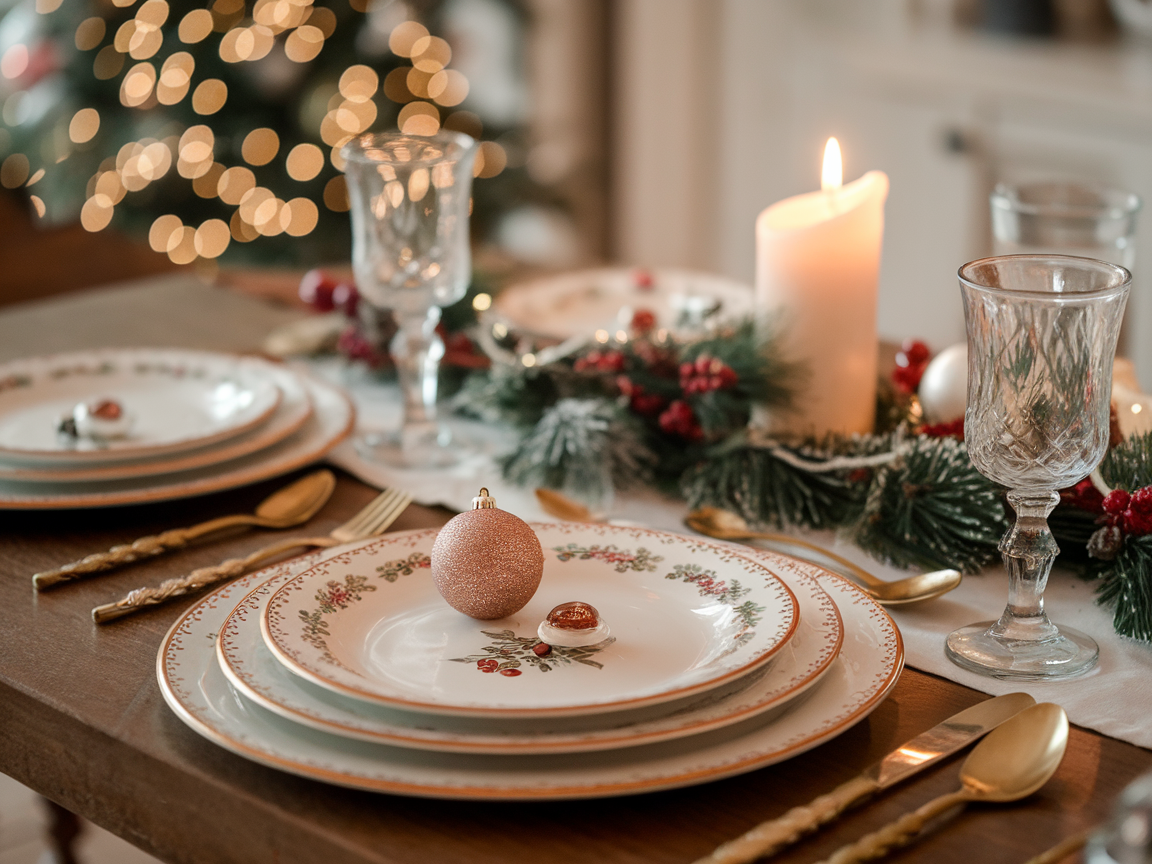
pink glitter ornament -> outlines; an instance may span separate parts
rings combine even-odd
[[[487,620],[508,617],[523,608],[535,594],[543,574],[544,556],[539,540],[529,525],[518,517],[497,508],[487,489],[482,488],[478,497],[473,499],[473,509],[457,515],[442,528],[434,544],[431,555],[432,578],[441,596],[454,608],[473,618]]]

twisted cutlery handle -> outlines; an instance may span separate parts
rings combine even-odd
[[[235,525],[248,524],[253,520],[247,516],[227,516],[187,528],[175,529],[137,539],[130,544],[118,545],[105,552],[96,553],[79,560],[49,571],[38,573],[33,576],[33,583],[36,590],[42,590],[58,583],[79,579],[86,576],[184,547],[192,540],[211,532]]]
[[[793,808],[778,818],[761,823],[736,839],[724,843],[696,864],[741,864],[772,855],[833,820],[851,806],[871,796],[878,789],[876,781],[862,775],[849,780],[830,792],[816,798],[808,804]]]
[[[956,806],[968,802],[967,793],[962,790],[940,796],[910,813],[874,832],[864,836],[854,843],[840,848],[822,864],[853,864],[884,856],[891,850],[911,844],[930,820]]]
[[[166,580],[156,587],[135,589],[117,602],[96,607],[92,612],[95,623],[104,623],[135,612],[147,606],[158,605],[172,598],[185,595],[217,582],[240,575],[261,562],[295,548],[307,546],[326,547],[336,545],[338,541],[330,537],[315,538],[289,538],[256,551],[244,557],[231,559],[210,567],[200,568],[185,576]]]

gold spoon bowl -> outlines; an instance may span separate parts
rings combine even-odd
[[[961,573],[953,569],[937,570],[893,581],[882,580],[851,561],[808,541],[781,534],[753,530],[740,515],[720,508],[704,507],[693,511],[685,518],[685,524],[697,532],[716,539],[743,542],[760,539],[779,546],[798,547],[814,552],[838,565],[867,593],[883,605],[906,605],[938,597],[957,587],[962,579]]]

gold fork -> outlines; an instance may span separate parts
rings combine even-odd
[[[214,566],[197,569],[186,576],[170,579],[153,588],[144,587],[131,591],[119,601],[95,607],[92,611],[93,620],[99,624],[133,613],[145,607],[161,604],[169,599],[191,593],[211,584],[240,575],[264,561],[297,547],[330,547],[368,538],[383,533],[406,508],[413,498],[408,492],[386,489],[349,520],[335,529],[327,537],[287,538],[241,558],[230,559]]]

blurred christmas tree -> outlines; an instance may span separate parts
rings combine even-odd
[[[524,133],[515,111],[491,118],[469,109],[469,78],[452,64],[454,52],[484,40],[476,10],[523,31],[526,15],[516,0],[322,0],[208,0],[18,0],[0,19],[0,73],[3,77],[0,182],[9,189],[24,187],[40,218],[51,224],[79,220],[91,232],[112,226],[148,236],[151,246],[180,264],[217,259],[292,266],[347,258],[349,251],[348,207],[339,149],[349,138],[366,131],[396,129],[427,135],[443,126],[486,139],[478,159],[475,198],[474,233],[481,238],[506,208],[549,196],[519,167],[506,168]]]

